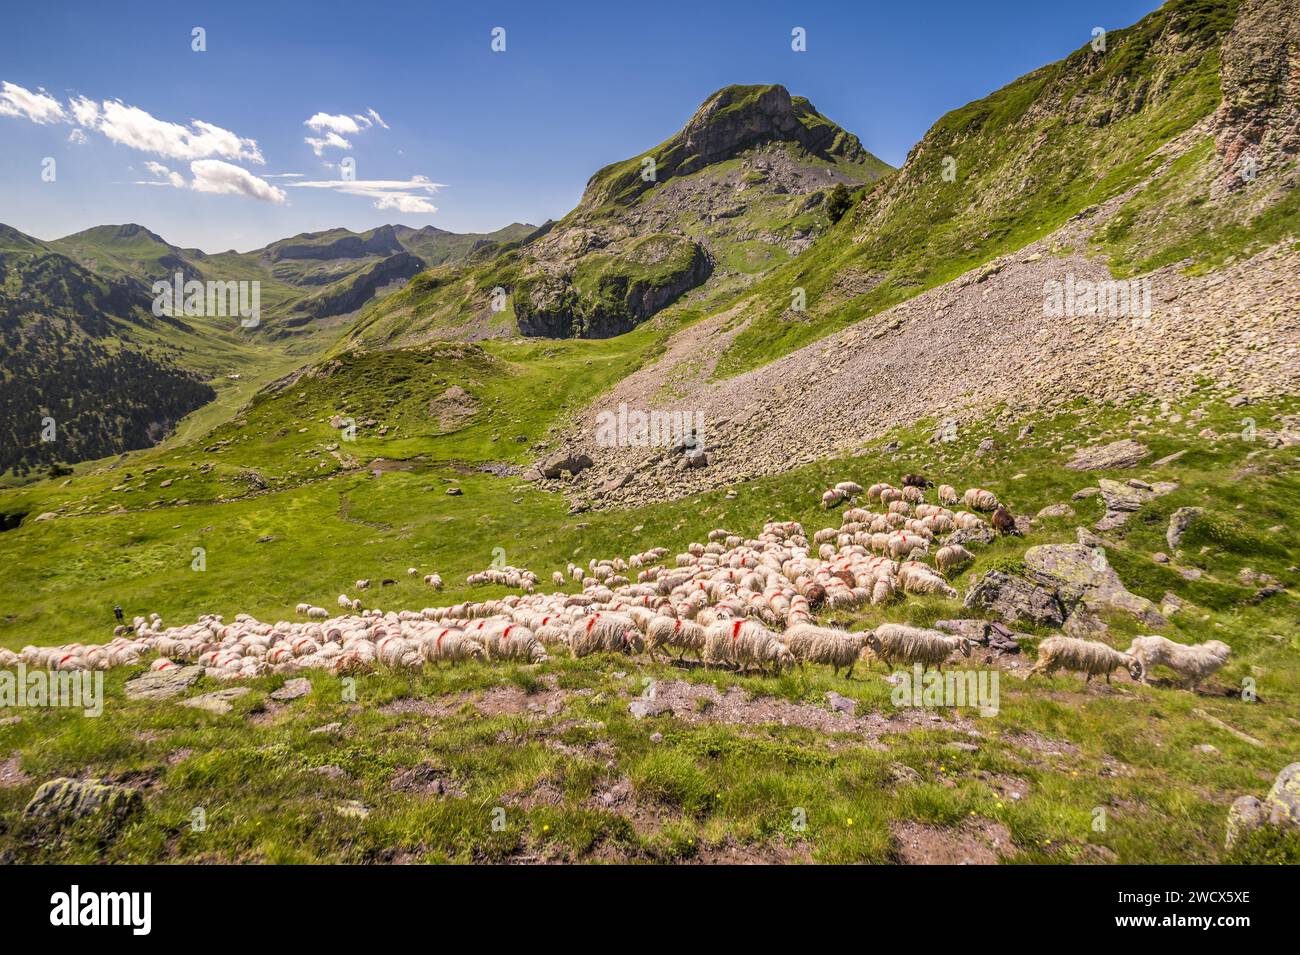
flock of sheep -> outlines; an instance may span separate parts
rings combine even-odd
[[[794,665],[821,664],[850,677],[858,661],[940,668],[955,654],[971,656],[967,638],[892,622],[858,633],[814,624],[813,612],[883,604],[907,594],[959,596],[944,577],[968,564],[974,557],[961,543],[939,543],[938,537],[962,529],[1017,533],[1013,517],[990,490],[971,488],[961,496],[949,485],[938,487],[939,504],[925,502],[926,480],[909,474],[900,487],[842,482],[822,496],[827,508],[849,501],[838,528],[819,529],[810,540],[797,522],[768,522],[757,538],[747,540],[719,528],[668,563],[665,547],[554,572],[554,582],[580,581],[581,592],[536,594],[537,577],[530,571],[505,566],[470,575],[468,583],[500,583],[523,591],[505,598],[400,612],[361,609],[359,599],[339,595],[340,617],[306,602],[295,608],[306,620],[268,623],[240,613],[231,624],[214,614],[182,627],[165,627],[157,615],[136,618],[107,644],[25,648],[18,654],[0,648],[0,668],[24,663],[54,670],[85,670],[137,665],[151,653],[155,671],[197,663],[213,678],[227,680],[314,669],[349,675],[378,667],[411,669],[466,660],[541,662],[560,650],[579,658],[597,652],[658,655],[662,650],[709,664],[776,672]],[[1137,638],[1126,653],[1100,643],[1065,637],[1043,639],[1031,675],[1063,669],[1106,677],[1122,667],[1144,682],[1155,665],[1170,666],[1194,686],[1225,664],[1230,648],[1216,640],[1194,648],[1152,635]],[[424,582],[440,590],[442,578],[430,573]],[[357,580],[356,590],[369,589],[370,580]],[[860,496],[879,510],[855,505]],[[936,542],[932,567],[924,562]]]

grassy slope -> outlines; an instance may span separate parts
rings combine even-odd
[[[925,135],[901,170],[885,179],[808,252],[755,287],[746,308],[752,323],[736,339],[716,370],[723,376],[754,368],[1048,234],[1081,210],[1121,193],[1149,177],[1165,161],[1158,149],[1214,111],[1220,102],[1218,44],[1233,21],[1236,4],[1230,0],[1173,0],[1132,27],[1107,33],[1105,53],[1085,47],[1061,61],[1028,74],[987,97],[944,115]],[[1267,215],[1267,221],[1249,222],[1247,202],[1218,204],[1217,225],[1205,230],[1210,154],[1204,147],[1132,201],[1121,221],[1133,223],[1140,208],[1159,203],[1162,192],[1178,214],[1147,214],[1113,236],[1106,249],[1118,274],[1193,257],[1219,263],[1229,255],[1295,232],[1294,194]],[[869,291],[846,300],[831,292],[835,279],[855,270],[878,279]],[[809,310],[794,322],[786,312],[794,286],[806,289]],[[949,182],[943,176],[946,156],[955,160],[955,177]]]
[[[300,599],[327,601],[361,575],[398,581],[369,599],[393,609],[506,593],[460,583],[504,547],[507,561],[539,571],[659,544],[678,549],[720,525],[751,533],[768,517],[799,518],[810,531],[828,521],[815,502],[826,483],[849,476],[864,482],[914,469],[994,489],[1022,515],[1063,499],[1090,478],[1061,469],[1069,444],[1135,431],[1159,455],[1189,445],[1192,452],[1158,473],[1182,486],[1134,518],[1109,555],[1131,589],[1158,602],[1167,589],[1194,604],[1165,632],[1183,641],[1225,638],[1236,656],[1214,684],[1226,689],[1250,674],[1259,680],[1262,704],[1158,688],[1086,693],[1068,677],[1027,685],[1005,677],[1001,715],[980,721],[979,753],[955,753],[941,745],[964,737],[948,725],[886,739],[883,751],[791,727],[635,723],[625,706],[644,678],[703,680],[817,705],[830,688],[889,713],[888,686],[877,675],[849,683],[819,668],[777,679],[682,671],[623,658],[361,679],[357,704],[343,703],[337,679],[315,675],[316,695],[267,722],[207,716],[170,704],[127,704],[112,674],[107,714],[96,722],[61,713],[27,713],[17,726],[0,727],[0,752],[17,749],[33,783],[0,792],[0,845],[24,858],[344,860],[505,858],[516,854],[671,859],[753,842],[756,852],[836,861],[888,859],[891,820],[955,826],[971,814],[1007,825],[1022,861],[1088,860],[1101,844],[1123,861],[1218,861],[1225,806],[1236,794],[1262,791],[1286,758],[1300,686],[1300,607],[1291,592],[1254,606],[1234,575],[1245,564],[1295,585],[1300,546],[1270,529],[1300,516],[1294,453],[1191,437],[1206,425],[1231,436],[1242,414],[1209,400],[1205,420],[1134,428],[1126,413],[1100,408],[1040,421],[1031,440],[1014,441],[1020,422],[966,432],[955,445],[929,445],[924,426],[898,433],[903,450],[810,467],[677,504],[572,516],[561,497],[464,466],[481,460],[525,460],[526,446],[509,440],[515,429],[533,439],[567,406],[622,372],[621,341],[499,344],[474,357],[366,356],[344,377],[306,382],[250,409],[228,448],[212,455],[218,477],[155,487],[174,465],[148,475],[146,492],[106,492],[121,472],[0,496],[3,506],[43,507],[86,495],[97,511],[0,533],[4,646],[103,638],[114,602],[177,622],[210,611],[278,619]],[[104,840],[90,823],[48,844],[16,814],[37,779],[83,771],[151,782],[150,813],[117,837]],[[399,428],[342,447],[358,457],[406,458],[411,470],[345,473],[311,482],[317,447],[338,436],[319,418],[335,410],[364,408]],[[538,692],[552,678],[574,695],[556,717],[483,716],[454,702],[444,709],[420,704],[505,684]],[[1196,582],[1151,561],[1173,507],[1211,505],[1217,520],[1189,536],[1183,560],[1208,572]],[[476,417],[450,434],[417,433],[423,402],[458,380],[481,402]],[[980,552],[974,572],[1015,561],[1028,544],[1072,538],[1074,521],[1060,520]],[[461,799],[392,792],[397,770],[431,762],[466,794]],[[592,807],[592,796],[625,776],[651,822]],[[887,617],[922,623],[962,613],[951,601],[910,598],[888,609]],[[257,461],[279,491],[213,504],[239,485],[230,475]],[[1214,729],[1191,711],[1198,706],[1266,742],[1261,750]],[[178,493],[194,503],[103,514],[121,498],[166,499]],[[449,589],[437,597],[403,571],[408,565],[442,572]],[[375,810],[365,821],[338,817],[333,804],[358,797]],[[207,806],[214,825],[202,835],[185,828],[193,805]],[[258,711],[280,678],[267,678],[237,711]],[[995,785],[1007,775],[1024,782],[1025,798],[1012,802]],[[343,738],[312,737],[306,730],[339,719],[347,727]],[[788,829],[793,806],[807,807],[811,824],[804,834]],[[353,778],[325,781],[306,769],[338,764]],[[496,805],[508,806],[506,831],[493,832],[486,815]],[[900,762],[920,774],[910,784],[888,782]],[[1046,758],[1025,742],[1036,733],[1061,754]],[[1007,449],[977,458],[972,449],[988,436]],[[1293,404],[1249,409],[1261,425]],[[1111,813],[1106,833],[1090,829],[1097,804]],[[156,452],[132,460],[132,474],[172,453]],[[207,571],[189,569],[196,545],[206,548]],[[1223,756],[1202,758],[1191,746],[1213,741]],[[1083,522],[1100,516],[1096,500],[1078,503]],[[1112,620],[1119,643],[1137,631],[1124,620]],[[555,804],[520,795],[554,789]],[[519,349],[551,349],[518,363]]]

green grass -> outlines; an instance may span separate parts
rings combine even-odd
[[[1064,676],[1026,684],[1004,675],[1000,715],[976,720],[978,752],[958,753],[943,744],[968,738],[947,724],[882,737],[883,749],[793,726],[711,723],[709,706],[693,724],[662,717],[636,722],[626,708],[647,679],[680,679],[821,708],[829,689],[854,697],[864,711],[893,711],[879,667],[849,683],[818,667],[777,677],[673,669],[627,658],[556,659],[537,668],[481,666],[360,678],[357,702],[345,702],[338,679],[314,674],[314,695],[262,719],[267,695],[284,677],[260,678],[231,715],[220,718],[167,703],[131,703],[121,695],[126,673],[110,673],[105,716],[96,721],[60,712],[25,712],[21,724],[0,727],[0,753],[16,752],[30,782],[0,792],[0,851],[24,861],[470,861],[526,859],[673,861],[741,850],[767,859],[884,862],[893,858],[892,828],[906,820],[944,830],[970,821],[1006,826],[1018,862],[1213,862],[1286,857],[1285,841],[1224,853],[1221,828],[1232,797],[1267,790],[1295,733],[1288,717],[1300,696],[1300,614],[1292,590],[1258,604],[1235,576],[1242,565],[1273,574],[1293,589],[1300,545],[1272,528],[1300,514],[1300,487],[1292,455],[1230,438],[1208,443],[1192,436],[1204,426],[1229,434],[1241,412],[1201,398],[1173,411],[1205,411],[1193,429],[1166,420],[1134,425],[1131,410],[1086,406],[1038,419],[1028,440],[1013,440],[1023,422],[971,427],[950,444],[931,445],[928,422],[892,434],[903,447],[885,455],[877,442],[857,456],[739,485],[734,501],[716,492],[676,504],[570,515],[562,497],[465,466],[495,457],[491,414],[449,434],[406,434],[408,413],[449,380],[478,380],[481,400],[512,401],[523,430],[539,433],[565,403],[547,387],[510,379],[509,347],[359,357],[333,379],[303,379],[304,414],[295,415],[295,388],[253,406],[241,427],[250,436],[276,422],[311,424],[315,443],[329,435],[315,419],[355,393],[391,406],[397,433],[365,438],[366,457],[407,458],[413,470],[287,479],[283,488],[252,497],[62,518],[1,533],[0,646],[104,639],[114,602],[179,624],[204,611],[282,619],[297,600],[327,601],[361,575],[398,581],[365,596],[394,610],[504,594],[503,588],[463,585],[502,546],[509,562],[540,572],[661,543],[676,551],[717,525],[752,534],[768,516],[800,519],[809,531],[839,519],[819,509],[818,491],[835,479],[893,477],[909,469],[995,490],[1023,518],[1096,479],[1063,469],[1071,445],[1131,432],[1158,456],[1186,446],[1190,453],[1157,474],[1181,486],[1131,519],[1107,552],[1130,589],[1159,602],[1167,590],[1192,603],[1164,631],[1178,640],[1226,639],[1235,655],[1215,685],[1257,680],[1260,703],[1156,687],[1084,692],[1079,678]],[[148,810],[117,834],[84,822],[54,834],[19,813],[37,782],[59,774],[104,776],[146,785]],[[1014,564],[1028,545],[1073,538],[1073,527],[1099,518],[1099,503],[1074,501],[1079,517],[1049,521],[980,551],[971,573]],[[1151,560],[1174,507],[1209,503],[1216,516],[1185,537],[1179,564],[1205,570],[1197,582]],[[473,705],[480,694],[504,686],[566,694],[556,715],[485,715]],[[963,612],[951,600],[909,598],[889,608],[836,617],[855,626],[889,618],[923,624]],[[0,496],[3,508],[86,497],[99,506],[115,497],[79,476],[65,489],[53,482]],[[427,765],[451,787],[444,796],[393,790],[394,776]],[[578,370],[598,352],[615,365],[616,342],[521,345],[556,348]],[[288,448],[243,441],[234,429],[225,432],[246,459],[293,460]],[[1202,709],[1266,742],[1256,749],[1209,725],[1193,710]],[[408,565],[442,572],[448,588],[438,596],[403,572]],[[521,365],[563,381],[572,373],[533,356]],[[364,820],[340,815],[335,807],[354,798],[372,809]],[[1296,409],[1293,403],[1249,409],[1260,423]],[[623,785],[633,802],[605,806],[596,795]],[[994,783],[1005,776],[1022,781],[1023,797],[1012,801]],[[194,833],[188,823],[196,805],[208,812],[209,829]],[[1122,644],[1138,626],[1117,618],[1112,639]],[[343,737],[311,735],[309,729],[338,720]],[[193,546],[206,547],[207,570],[191,570]],[[338,765],[348,776],[333,780],[310,770]],[[986,436],[999,442],[992,455],[972,454]],[[403,398],[403,373],[425,390]],[[1091,827],[1098,806],[1108,813],[1104,833]],[[1193,750],[1204,741],[1219,747],[1217,758]],[[494,808],[504,808],[505,828],[491,828]],[[402,699],[445,705],[385,707]],[[791,827],[798,808],[808,826]]]

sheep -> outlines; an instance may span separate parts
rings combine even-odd
[[[919,474],[909,473],[902,478],[902,484],[906,487],[914,487],[922,489],[933,487],[933,482]]]
[[[1232,649],[1222,641],[1212,640],[1203,644],[1191,645],[1181,644],[1158,635],[1136,637],[1126,652],[1134,658],[1141,667],[1141,682],[1148,686],[1151,672],[1156,665],[1167,666],[1184,678],[1183,687],[1194,691],[1199,684],[1225,665]]]
[[[900,664],[920,664],[923,670],[929,666],[936,666],[941,672],[943,663],[957,650],[965,656],[970,657],[970,642],[965,637],[949,635],[934,630],[899,624],[883,624],[867,634],[866,644],[876,656],[889,665]]]
[[[958,592],[927,566],[916,561],[906,561],[900,565],[897,575],[898,584],[906,594],[929,595],[938,594],[953,599],[957,598]]]
[[[553,572],[552,577],[553,583],[557,586],[563,586],[566,582],[566,578],[564,573],[558,570]]]
[[[846,497],[856,497],[862,495],[863,489],[860,485],[852,481],[845,481],[837,483],[834,487],[834,490],[838,491]]]
[[[423,577],[424,583],[432,587],[436,590],[442,590],[443,582],[439,574],[433,573]]]
[[[655,651],[661,647],[676,647],[679,651],[679,660],[684,651],[692,651],[697,658],[703,656],[706,634],[705,628],[691,621],[657,615],[650,623],[646,632],[646,647],[652,659],[657,659]]]
[[[944,484],[939,486],[937,492],[940,503],[948,507],[956,506],[960,501],[956,490],[952,485]]]
[[[974,555],[964,547],[958,544],[950,544],[942,547],[934,554],[934,561],[937,569],[946,576],[950,570],[959,570],[974,560]]]
[[[963,505],[971,510],[989,512],[995,510],[998,506],[998,501],[993,492],[978,488],[970,488],[965,491],[962,500]]]
[[[451,628],[444,628],[430,639],[424,640],[421,645],[422,658],[427,662],[436,664],[444,661],[482,660],[486,659],[486,652],[482,644],[466,635],[464,631]]]
[[[1086,674],[1085,683],[1089,683],[1093,676],[1104,674],[1107,682],[1111,684],[1111,672],[1121,667],[1126,668],[1134,680],[1142,679],[1143,666],[1135,656],[1117,650],[1102,643],[1063,636],[1054,636],[1043,640],[1038,647],[1038,660],[1030,670],[1028,677],[1041,672],[1049,675],[1059,668]]]
[[[996,532],[1002,535],[1022,536],[1010,511],[1003,504],[999,503],[993,512],[990,522]]]
[[[707,663],[734,663],[741,671],[753,663],[761,667],[772,666],[775,671],[792,666],[795,661],[790,651],[775,634],[753,621],[740,619],[718,622],[708,628],[705,641],[704,658]]]
[[[576,658],[599,652],[619,652],[631,654],[638,653],[644,648],[644,639],[632,618],[622,614],[596,613],[570,627],[568,642],[572,656]]]
[[[823,493],[821,500],[823,507],[829,509],[838,505],[844,501],[846,497],[844,493],[837,489],[830,489]]]
[[[854,667],[866,644],[867,633],[853,634],[845,631],[808,624],[796,624],[787,628],[782,636],[782,640],[800,665],[810,662],[828,665],[833,668],[834,675],[838,676],[840,669],[847,667],[846,679],[851,679]]]
[[[368,579],[360,579],[355,582],[355,589],[360,590],[369,589],[371,581]]]
[[[306,611],[306,615],[311,619],[327,619],[329,615],[328,611],[323,608],[313,606]]]

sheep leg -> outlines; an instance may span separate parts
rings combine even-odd
[[[851,681],[854,668],[856,661],[855,663],[851,663],[848,668],[846,672],[845,679]]]

